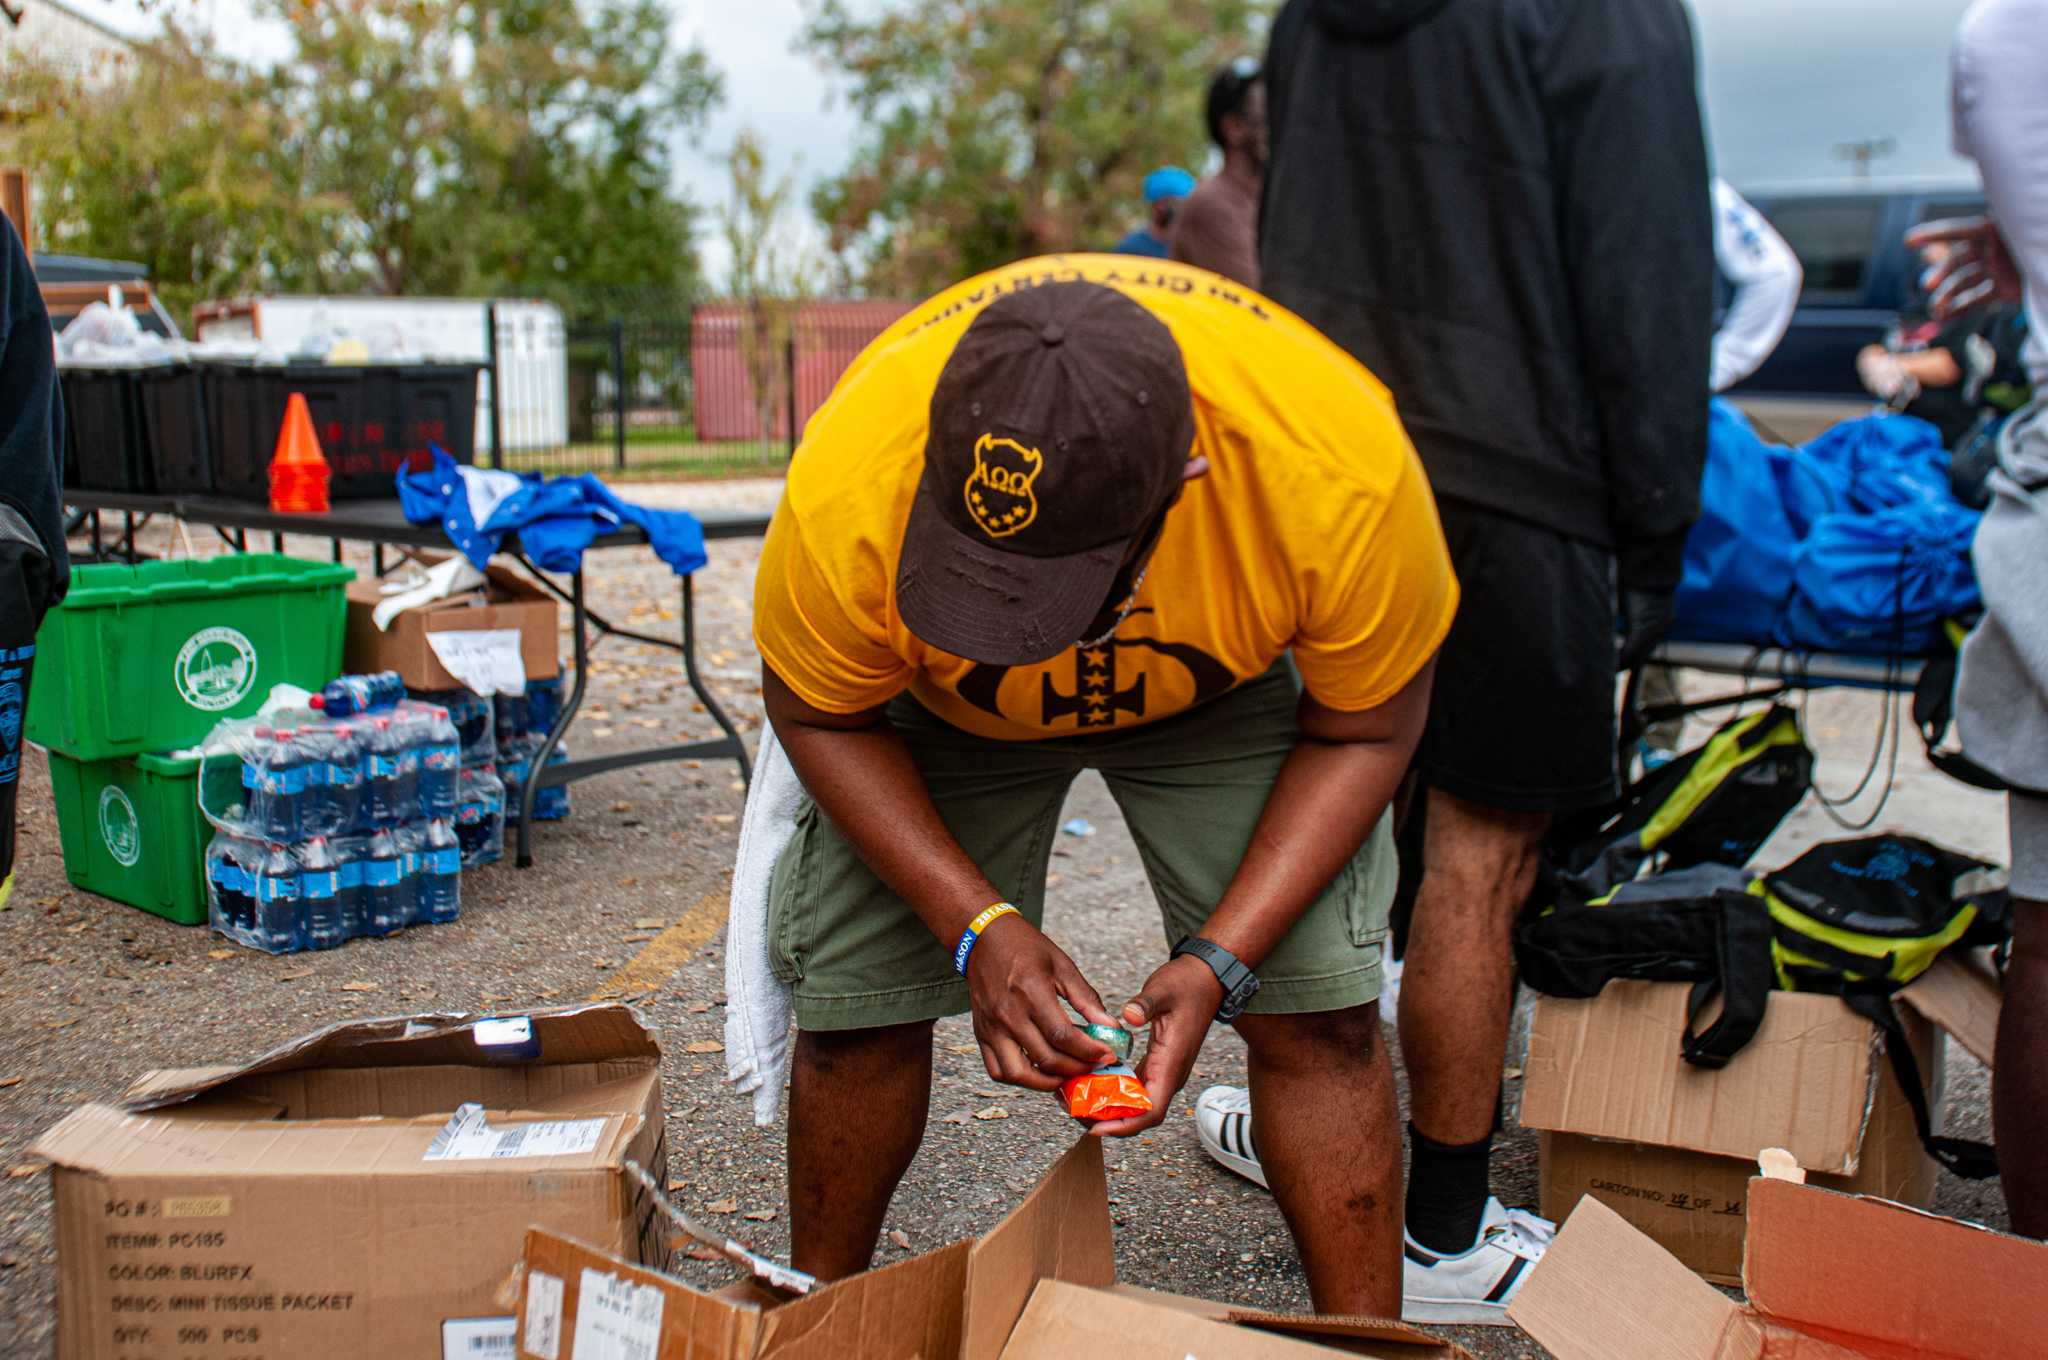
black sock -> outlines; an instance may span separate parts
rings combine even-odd
[[[1423,1247],[1449,1256],[1461,1253],[1475,1246],[1488,1197],[1492,1133],[1473,1143],[1457,1146],[1438,1143],[1419,1132],[1411,1121],[1408,1127],[1410,1166],[1406,1190],[1405,1212],[1407,1233]]]

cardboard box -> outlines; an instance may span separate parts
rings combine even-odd
[[[1130,1360],[1242,1357],[1246,1360],[1307,1360],[1346,1352],[1398,1360],[1470,1360],[1462,1349],[1394,1321],[1259,1314],[1115,1284],[1113,1240],[1099,1143],[1084,1136],[1004,1221],[986,1234],[786,1299],[749,1281],[712,1293],[553,1231],[529,1233],[515,1305],[521,1360],[605,1360],[622,1355],[681,1360],[1070,1360],[1079,1355],[1117,1356]]]
[[[1919,1144],[1911,1113],[1884,1056],[1877,1030],[1832,996],[1774,993],[1759,1032],[1733,1061],[1719,1071],[1692,1067],[1678,1057],[1688,993],[1686,985],[1615,981],[1592,1001],[1539,998],[1532,1023],[1521,1111],[1522,1125],[1542,1131],[1541,1206],[1544,1215],[1563,1222],[1583,1195],[1598,1199],[1711,1281],[1734,1284],[1741,1271],[1746,1193],[1757,1155],[1766,1147],[1784,1147],[1820,1184],[1917,1205],[1930,1203],[1937,1169]],[[1922,1071],[1935,1081],[1934,1110],[1940,1110],[1943,1036],[1928,1020],[1954,1026],[1968,1048],[1988,1048],[1997,1021],[1995,985],[1958,962],[1944,964],[1902,995],[1900,1010]]]
[[[345,672],[358,675],[393,669],[410,688],[421,690],[457,690],[464,685],[442,665],[426,638],[430,632],[457,631],[518,630],[527,679],[551,679],[560,671],[556,598],[521,574],[497,565],[487,567],[483,589],[399,612],[388,630],[377,630],[372,613],[383,597],[378,579],[358,580],[348,585],[344,654]]]
[[[438,1015],[333,1025],[240,1067],[149,1074],[119,1106],[87,1105],[56,1125],[34,1149],[52,1163],[59,1265],[57,1355],[63,1360],[118,1356],[125,1360],[229,1360],[348,1355],[387,1360],[442,1360],[444,1354],[508,1354],[512,1323],[493,1298],[533,1224],[573,1234],[630,1259],[660,1259],[652,1197],[623,1172],[628,1159],[666,1175],[657,1043],[626,1007],[596,1006],[490,1020]],[[471,1338],[492,1339],[505,1350],[466,1350]],[[473,1102],[459,1128],[450,1115]]]
[[[1589,1200],[1578,1208],[1508,1308],[1509,1317],[1561,1360],[1631,1360],[1652,1354],[1666,1360],[1847,1360],[1853,1357],[1927,1357],[1931,1360],[2023,1360],[2048,1354],[2048,1247],[1876,1199],[1849,1195],[1778,1179],[1758,1178],[1748,1188],[1747,1250],[1742,1282],[1749,1299],[1747,1308],[1692,1276],[1683,1265],[1601,1203]]]

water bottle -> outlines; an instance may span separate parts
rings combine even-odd
[[[303,947],[317,950],[337,947],[348,939],[344,917],[338,863],[326,836],[314,836],[300,848],[300,904],[301,938]]]
[[[367,807],[367,819],[372,825],[385,826],[398,824],[414,814],[417,790],[407,788],[404,779],[405,771],[403,733],[390,716],[377,716],[367,721],[362,742],[364,773],[363,800]]]
[[[261,834],[269,840],[286,844],[296,841],[301,833],[301,812],[306,790],[307,758],[305,748],[294,729],[280,727],[270,736],[268,757],[258,766],[262,811],[256,823]],[[256,729],[260,744],[264,729]]]
[[[354,938],[365,933],[366,906],[364,900],[363,859],[367,844],[360,838],[340,838],[333,841],[332,846],[338,872],[341,922],[345,938]]]
[[[324,686],[315,705],[331,718],[350,717],[393,706],[404,694],[403,684],[396,671],[386,671],[368,675],[342,676]]]
[[[301,887],[299,866],[285,846],[273,843],[264,846],[253,875],[254,884],[255,920],[250,942],[257,948],[273,953],[287,953],[299,948],[299,900]]]
[[[505,815],[505,790],[491,765],[462,772],[462,795],[455,826],[464,870],[497,861],[502,856]]]
[[[405,873],[404,856],[392,831],[380,828],[370,836],[362,862],[363,933],[374,936],[388,935],[405,926],[413,915],[414,885]]]
[[[568,784],[557,784],[541,788],[536,794],[533,807],[535,822],[566,819],[570,811],[570,792]],[[552,766],[566,762],[570,758],[566,742],[556,744],[544,765]]]
[[[552,679],[527,682],[525,699],[526,717],[524,731],[543,733],[551,731],[560,715],[562,707],[562,679],[558,676]]]
[[[517,825],[525,784],[531,773],[531,758],[537,751],[541,738],[528,734],[517,738],[501,751],[501,756],[496,768],[504,787],[506,818],[509,824]]]
[[[247,941],[254,926],[255,905],[252,893],[253,884],[243,862],[244,854],[236,839],[223,831],[212,838],[206,851],[206,873],[210,923],[217,932],[239,941]]]
[[[495,696],[492,701],[494,734],[499,750],[505,749],[513,739],[531,730],[531,711],[528,694],[501,694]]]
[[[319,758],[322,776],[321,789],[324,804],[322,822],[316,829],[322,834],[335,835],[345,834],[362,826],[365,778],[364,759],[357,727],[351,722],[327,723],[321,730],[322,740]]]
[[[419,724],[422,737],[419,747],[419,802],[422,813],[429,818],[449,818],[455,815],[459,798],[459,780],[462,758],[457,728],[446,708],[428,706]]]
[[[447,923],[458,919],[460,908],[460,877],[462,862],[460,844],[449,819],[435,818],[429,822],[419,856],[418,898],[420,920],[431,923]]]

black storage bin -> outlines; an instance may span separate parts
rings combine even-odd
[[[137,369],[108,367],[66,367],[60,374],[68,426],[75,455],[77,487],[109,492],[150,493],[157,489],[138,394]]]
[[[330,471],[329,495],[332,500],[374,499],[395,497],[394,477],[403,468],[422,470],[432,465],[428,445],[436,442],[461,464],[473,462],[478,364],[264,365],[208,365],[206,413],[212,442],[214,490],[234,499],[268,500],[268,472],[291,393],[304,394]]]
[[[209,494],[215,489],[206,418],[202,370],[193,364],[181,363],[141,371],[137,376],[137,395],[158,491]]]

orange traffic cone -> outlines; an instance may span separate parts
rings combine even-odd
[[[270,469],[271,509],[278,512],[324,512],[330,509],[328,491],[330,470],[320,446],[309,408],[302,393],[291,393]]]

